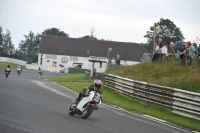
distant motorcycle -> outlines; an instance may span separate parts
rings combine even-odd
[[[98,92],[92,91],[88,94],[88,96],[82,98],[81,101],[77,104],[73,102],[72,103],[72,104],[69,109],[69,113],[70,115],[74,115],[76,114],[81,115],[82,119],[86,119],[91,115],[94,110],[94,109],[98,109],[99,105],[100,103],[101,105],[101,96]]]
[[[5,72],[6,78],[10,75],[10,72]]]
[[[17,70],[18,77],[19,75],[20,77],[21,71],[22,70]]]

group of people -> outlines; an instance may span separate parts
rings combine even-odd
[[[115,59],[116,58],[110,58],[108,62],[108,67],[115,67],[120,65],[120,59],[119,58]]]
[[[180,51],[177,51],[175,47],[173,42],[169,43],[171,42],[166,42],[165,45],[162,41],[162,38],[159,38],[158,43],[154,43],[155,53],[152,59],[153,62],[155,62],[159,60],[160,59],[165,58],[171,56],[175,56],[176,53]],[[180,59],[181,59],[182,65],[187,66],[191,64],[192,60],[195,56],[196,51],[198,54],[199,52],[198,58],[200,55],[200,44],[199,45],[199,51],[198,53],[190,41],[189,41],[186,43],[182,44],[183,50],[179,55]],[[185,62],[185,57],[187,57],[187,59]]]

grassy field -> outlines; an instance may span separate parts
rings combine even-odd
[[[200,64],[200,59],[196,59],[198,60],[194,62],[193,62],[192,66],[186,67],[181,66],[179,61],[168,62],[156,63],[149,62],[147,63],[141,63],[137,65],[131,66],[114,67],[107,70],[106,73],[107,73],[135,80],[143,81],[149,83],[156,84],[164,86],[172,87],[176,88],[195,92],[200,93],[200,65],[196,62],[198,61]]]
[[[4,68],[5,69],[9,63],[11,67],[11,69],[15,69],[16,71],[16,69],[19,65],[17,64],[10,63],[4,62],[0,62],[0,68]],[[25,70],[26,69],[25,66],[20,65],[21,66],[22,70]]]
[[[132,99],[121,95],[105,87],[102,87],[103,93],[103,103],[111,104],[126,109],[130,111],[133,111],[137,113],[140,113],[156,117],[162,119],[180,126],[188,128],[193,130],[200,131],[200,121],[195,119],[189,118],[172,113],[167,110],[157,106],[152,105],[148,105],[142,104]],[[58,83],[77,92],[80,92],[83,88],[88,86],[93,83],[93,80],[89,80],[85,79],[85,75],[83,74],[73,74],[75,75],[65,76],[49,77],[48,79],[51,81],[57,82]]]

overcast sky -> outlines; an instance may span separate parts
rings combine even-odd
[[[195,38],[200,37],[200,0],[0,0],[0,24],[3,29],[4,34],[8,28],[11,33],[13,43],[17,49],[20,40],[24,40],[23,35],[32,31],[36,34],[41,32],[48,28],[56,27],[68,34],[73,38],[78,38],[90,34],[90,30],[93,26],[95,30],[94,35],[99,39],[108,39],[113,41],[130,42],[137,42],[135,43],[147,42],[147,39],[143,37],[149,29],[149,27],[160,20],[160,18],[169,19],[175,23],[177,27],[180,27],[186,41],[194,41]]]

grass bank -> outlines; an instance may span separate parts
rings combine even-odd
[[[9,63],[11,67],[11,69],[16,69],[19,65],[20,64],[16,64],[5,62],[0,62],[0,68],[1,68],[5,69]],[[23,71],[24,70],[26,69],[25,66],[20,65]]]
[[[157,106],[151,105],[145,105],[138,102],[130,98],[128,98],[117,93],[105,87],[102,87],[103,93],[103,103],[112,104],[125,109],[136,112],[136,113],[140,113],[152,116],[158,118],[162,119],[180,126],[188,128],[192,130],[199,131],[200,131],[200,121],[198,120],[186,117],[167,111],[167,110]],[[85,79],[85,75],[83,74],[73,74],[75,75],[65,76],[47,77],[50,81],[53,81],[58,83],[77,92],[80,92],[84,87],[88,86],[93,83],[93,80],[89,80]]]
[[[198,62],[200,63],[200,59],[196,59],[191,66],[185,67],[181,66],[179,61],[166,62],[156,63],[149,62],[147,63],[141,63],[137,65],[131,66],[127,66],[115,67],[111,68],[106,71],[107,74],[112,74],[131,79],[136,80],[143,81],[149,83],[156,84],[164,86],[172,87],[176,88],[195,92],[200,93],[200,66]]]

